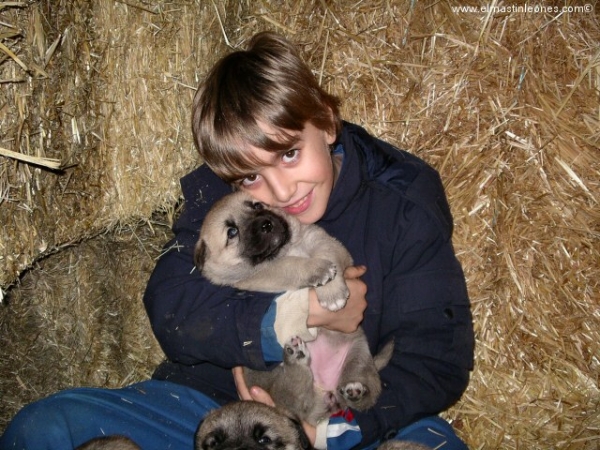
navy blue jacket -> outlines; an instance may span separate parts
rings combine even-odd
[[[371,136],[358,126],[345,123],[337,143],[344,149],[344,162],[324,217],[317,223],[346,246],[357,264],[366,265],[367,307],[362,325],[373,353],[393,337],[395,341],[395,351],[391,362],[381,373],[384,389],[377,406],[369,412],[355,414],[365,443],[369,443],[416,420],[445,410],[459,399],[467,385],[473,362],[474,339],[469,301],[463,272],[452,247],[452,219],[440,178],[437,172],[420,159]],[[261,350],[261,322],[273,299],[273,295],[212,286],[193,269],[193,250],[203,218],[214,201],[232,190],[204,165],[181,179],[185,203],[182,214],[173,227],[175,238],[169,242],[150,279],[144,299],[153,330],[168,359],[156,371],[153,377],[191,386],[222,403],[238,399],[230,368],[238,365],[267,370]]]

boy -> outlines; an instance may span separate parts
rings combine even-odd
[[[316,448],[341,449],[370,448],[383,439],[410,439],[438,448],[465,449],[448,423],[434,416],[458,400],[466,388],[473,357],[473,332],[465,279],[451,245],[452,219],[438,174],[421,160],[372,137],[360,128],[340,120],[337,99],[323,91],[292,45],[278,34],[260,33],[251,40],[247,51],[234,52],[217,63],[195,96],[192,119],[195,142],[206,164],[182,179],[185,209],[173,228],[175,234],[150,279],[144,301],[155,334],[168,358],[148,381],[118,390],[80,389],[62,392],[23,409],[0,440],[0,448],[71,448],[95,436],[113,434],[128,435],[144,449],[192,448],[195,428],[208,410],[240,397],[272,403],[266,392],[244,385],[234,367],[245,366],[265,370],[281,361],[281,343],[294,333],[310,340],[310,327],[320,326],[351,333],[361,323],[374,353],[393,337],[396,349],[388,366],[381,372],[383,392],[375,408],[366,412],[347,411],[306,430]],[[344,273],[351,293],[346,307],[334,314],[320,307],[313,289],[305,289],[276,296],[213,286],[193,270],[193,250],[203,218],[213,203],[233,188],[246,190],[256,199],[294,215],[303,223],[317,223],[347,246],[358,266]]]

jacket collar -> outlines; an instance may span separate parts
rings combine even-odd
[[[334,153],[342,152],[343,156],[343,161],[338,178],[334,186],[324,215],[320,222],[326,222],[334,221],[340,217],[348,207],[359,192],[363,184],[363,175],[361,167],[362,156],[352,135],[352,125],[345,122],[341,133],[335,145]]]

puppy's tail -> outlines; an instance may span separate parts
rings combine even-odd
[[[388,342],[387,342],[381,350],[374,357],[374,363],[376,368],[378,372],[382,370],[389,362],[392,356],[394,347],[394,342],[393,338]]]

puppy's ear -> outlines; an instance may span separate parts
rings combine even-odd
[[[194,262],[197,268],[201,273],[203,269],[206,260],[209,254],[209,250],[204,240],[199,239],[195,246],[194,255]]]
[[[299,449],[302,450],[314,450],[314,449],[300,421],[294,418],[290,418],[291,423],[296,429],[298,433],[299,439],[299,445],[300,445]]]

